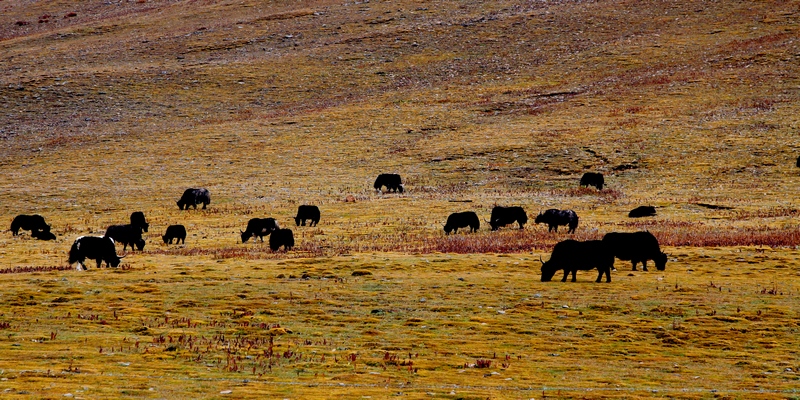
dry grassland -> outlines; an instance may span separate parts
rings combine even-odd
[[[55,243],[0,234],[0,390],[5,398],[333,398],[647,398],[798,398],[799,377],[799,180],[800,8],[796,2],[616,1],[481,2],[363,1],[0,1],[0,215],[7,224],[17,214],[42,214],[53,227]],[[655,234],[670,256],[666,271],[633,272],[619,260],[610,284],[595,284],[593,272],[580,272],[577,283],[539,282],[539,260],[564,238],[596,239],[608,232],[645,230]],[[144,252],[129,252],[121,269],[68,269],[66,252],[76,236],[103,233],[108,224],[125,223],[132,211],[143,211],[151,225]],[[531,217],[546,208],[574,209],[581,218],[577,234],[551,233],[531,221],[524,230],[509,229],[445,236],[441,227],[450,212],[473,210],[486,220],[494,205],[522,205]],[[295,250],[274,253],[263,243],[239,243],[239,232],[251,217],[274,217],[296,232]],[[207,187],[213,195],[209,210],[178,211],[175,202],[186,187]],[[371,183],[380,172],[400,172],[407,186],[405,194],[375,194]],[[300,204],[317,204],[323,213],[319,227],[295,227],[291,218]],[[178,223],[190,231],[185,245],[163,245],[160,236],[168,225]],[[602,191],[576,187],[582,172],[603,171],[608,187]],[[658,217],[631,221],[626,212],[639,205],[656,205]]]

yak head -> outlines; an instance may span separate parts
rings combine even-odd
[[[544,223],[546,222],[545,219],[544,215],[541,211],[537,216],[534,221],[537,224]]]
[[[139,251],[142,251],[145,246],[145,242],[144,239],[139,238],[135,243],[136,247]]]
[[[664,271],[666,266],[668,255],[665,253],[661,252],[658,256],[655,257],[654,261],[656,265],[657,270],[662,271]]]
[[[444,230],[446,234],[450,234],[453,230],[454,228],[448,225],[444,225]]]
[[[541,272],[541,282],[550,282],[555,273],[558,269],[552,267],[550,261],[544,262],[540,255],[540,262],[542,263]]]
[[[119,256],[113,255],[115,256],[109,257],[106,260],[107,265],[113,268],[117,268],[121,262],[121,260],[126,257],[124,256]]]
[[[246,243],[252,235],[252,233],[248,231],[241,231],[240,229],[242,243]]]

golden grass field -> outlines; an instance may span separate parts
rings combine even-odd
[[[17,214],[42,214],[59,238],[51,243],[4,231],[0,239],[0,388],[3,398],[716,398],[800,399],[800,206],[800,169],[794,165],[800,152],[800,5],[792,1],[563,1],[527,2],[118,0],[114,1],[0,0],[0,218],[8,225]],[[596,272],[579,271],[577,283],[540,282],[539,257],[547,259],[554,244],[567,238],[598,239],[609,231],[652,231],[670,257],[665,271],[631,271],[629,263],[617,260],[611,283],[594,283]],[[151,225],[144,252],[128,252],[120,269],[67,266],[67,251],[78,235],[102,235],[108,225],[126,223],[132,211],[143,211]],[[494,205],[523,205],[532,220],[524,227],[445,236],[441,228],[450,212],[472,210],[485,220]],[[252,217],[272,217],[295,231],[296,248],[276,253],[260,242],[240,243],[239,232]],[[550,233],[532,218],[546,208],[574,209],[581,218],[576,234]],[[208,187],[213,201],[207,210],[178,211],[175,203],[187,187]],[[404,194],[376,194],[371,183],[382,171],[402,174],[407,190]],[[317,227],[295,227],[292,218],[299,204],[318,204],[323,218]],[[168,225],[179,223],[190,232],[185,245],[163,245],[160,236]],[[577,188],[582,172],[603,172],[607,189]],[[634,221],[626,213],[638,205],[656,205],[658,216]]]

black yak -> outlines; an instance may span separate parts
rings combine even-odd
[[[80,267],[85,270],[84,262],[86,258],[97,260],[97,268],[101,267],[102,262],[106,261],[106,265],[115,268],[119,266],[122,257],[117,257],[113,239],[107,237],[87,236],[82,236],[77,238],[71,247],[68,260],[69,264],[79,263]]]
[[[198,204],[203,204],[202,209],[206,209],[206,206],[211,203],[210,197],[210,193],[207,189],[203,188],[190,188],[185,190],[179,201],[177,203],[178,207],[182,210],[188,210],[191,205],[195,210]]]
[[[548,226],[548,232],[555,230],[557,232],[558,226],[563,225],[568,226],[568,233],[574,233],[578,225],[579,218],[573,210],[568,210],[548,209],[543,213],[539,213],[535,219],[535,224],[546,223]]]
[[[632,270],[636,272],[636,264],[641,261],[643,270],[647,272],[647,260],[654,260],[657,270],[661,271],[665,270],[665,266],[668,258],[667,254],[661,252],[657,239],[650,232],[642,231],[643,232],[625,233],[612,232],[605,235],[602,240],[612,255],[621,260],[628,260],[632,261]]]
[[[404,187],[402,183],[401,178],[399,174],[384,174],[379,175],[376,179],[373,186],[377,191],[381,191],[381,189],[384,185],[387,189],[387,192],[392,191],[402,193],[404,192]]]
[[[55,240],[56,236],[51,232],[47,231],[48,232],[42,231],[37,231],[33,230],[35,231],[31,231],[31,237],[35,238],[35,239],[48,241],[49,240]]]
[[[182,225],[172,225],[168,226],[164,235],[162,235],[162,239],[165,244],[172,244],[173,240],[175,240],[177,244],[185,244],[185,239],[187,235],[186,228]]]
[[[242,243],[246,243],[250,237],[257,236],[263,241],[263,237],[269,235],[274,231],[280,229],[279,225],[274,218],[253,218],[249,220],[245,231],[240,230]]]
[[[550,259],[546,262],[542,261],[541,274],[541,282],[549,282],[558,270],[563,270],[564,274],[561,281],[566,282],[568,275],[572,273],[572,282],[576,282],[576,272],[579,270],[591,270],[596,268],[598,271],[596,282],[600,282],[603,275],[606,274],[606,283],[611,281],[610,274],[614,261],[614,257],[606,248],[603,242],[599,240],[591,240],[582,242],[570,239],[557,243],[552,252]]]
[[[639,206],[629,212],[628,217],[633,218],[638,218],[642,217],[655,216],[656,212],[655,207],[651,206]]]
[[[272,251],[277,251],[283,245],[285,251],[291,250],[294,245],[294,239],[293,232],[289,229],[277,229],[270,235],[269,242],[269,246]]]
[[[298,208],[297,214],[294,218],[297,226],[305,226],[306,220],[310,220],[309,226],[316,226],[320,219],[320,211],[318,207],[313,205],[300,205]]]
[[[602,190],[604,183],[604,178],[601,173],[597,173],[587,172],[581,177],[579,186],[595,186],[598,190]]]
[[[512,207],[495,206],[492,210],[489,223],[492,231],[496,231],[500,227],[516,222],[519,224],[519,229],[524,229],[524,226],[528,219],[527,215],[523,208],[518,206]]]
[[[133,250],[135,246],[139,251],[143,250],[145,244],[140,227],[129,224],[125,225],[111,225],[106,230],[105,237],[111,238],[116,242],[123,244],[123,250],[124,252],[129,244]]]
[[[47,224],[42,216],[37,214],[38,215],[17,215],[12,221],[10,228],[12,235],[17,236],[20,229],[24,230],[28,230],[32,233],[37,231],[42,232],[50,232],[50,225]]]
[[[130,217],[130,224],[138,227],[144,232],[148,232],[149,226],[146,220],[144,215],[142,211],[138,211],[132,213]]]
[[[471,211],[466,212],[459,212],[450,214],[444,226],[444,230],[447,235],[451,232],[457,233],[458,228],[464,228],[469,227],[471,232],[475,232],[479,230],[480,226],[480,221],[476,213]]]

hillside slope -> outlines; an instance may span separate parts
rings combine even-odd
[[[764,204],[779,204],[796,189],[798,76],[797,5],[790,2],[647,2],[550,2],[546,3],[486,2],[425,3],[413,2],[306,2],[298,9],[294,2],[242,3],[201,1],[95,2],[5,2],[0,17],[0,62],[5,72],[0,79],[4,170],[14,179],[3,194],[22,186],[32,194],[75,179],[92,165],[104,166],[91,172],[99,186],[171,190],[191,182],[217,185],[232,200],[240,200],[231,180],[238,175],[257,186],[273,179],[285,188],[301,184],[292,175],[313,175],[304,184],[322,191],[363,186],[378,170],[402,170],[420,185],[436,186],[473,181],[497,189],[546,187],[590,169],[618,175],[617,187],[667,196],[712,196],[721,189],[745,197],[755,185],[764,191]],[[42,15],[51,15],[48,22],[36,23]]]

